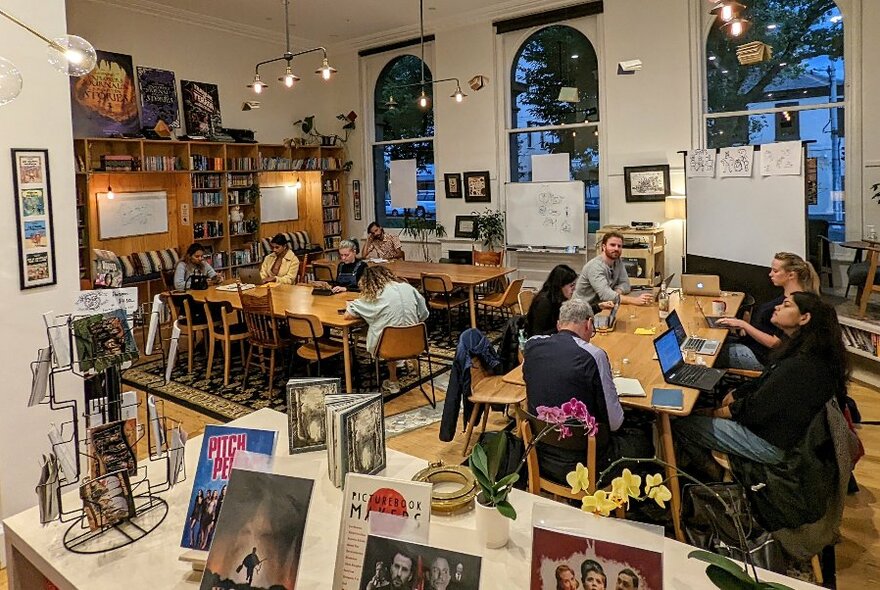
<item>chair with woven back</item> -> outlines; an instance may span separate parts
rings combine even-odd
[[[216,344],[219,340],[223,348],[224,370],[224,386],[228,386],[229,382],[231,359],[231,350],[234,343],[238,341],[240,348],[242,363],[245,363],[245,342],[249,336],[247,327],[241,320],[238,313],[228,301],[217,301],[205,300],[204,308],[208,323],[209,344],[206,373],[206,380],[210,379],[212,370]]]
[[[493,311],[497,311],[504,317],[510,316],[512,308],[518,303],[518,299],[524,280],[521,278],[510,282],[506,289],[502,292],[494,293],[476,301],[478,308],[481,306],[488,308]]]
[[[395,361],[415,359],[418,372],[419,388],[432,407],[436,409],[436,394],[433,379],[433,370],[426,324],[421,322],[407,327],[386,326],[381,333],[374,355],[376,380],[379,384],[379,360],[386,360],[391,367]],[[426,354],[431,384],[431,396],[426,392],[423,385],[420,359],[422,354]]]
[[[297,314],[287,311],[286,316],[291,336],[295,340],[303,342],[296,350],[296,355],[310,363],[317,363],[318,376],[322,376],[321,367],[321,362],[343,353],[343,346],[341,342],[324,337],[324,325],[317,316],[309,314]]]
[[[182,335],[187,336],[188,362],[188,374],[193,373],[193,349],[200,334],[203,340],[208,337],[208,322],[203,305],[197,302],[191,294],[181,291],[173,291],[168,294],[169,305],[173,314],[172,323],[176,323]]]
[[[454,287],[451,277],[445,274],[421,273],[421,280],[422,290],[429,310],[441,310],[445,312],[447,321],[447,333],[450,343],[454,348],[455,342],[452,332],[452,322],[451,317],[453,309],[462,310],[469,302],[467,295]]]
[[[269,358],[268,381],[268,397],[272,397],[274,386],[275,353],[284,349],[290,345],[290,340],[282,326],[281,320],[276,316],[272,300],[271,290],[267,288],[266,295],[259,295],[248,292],[243,292],[239,286],[238,292],[242,308],[242,312],[248,332],[248,341],[250,346],[246,360],[242,387],[246,388],[250,364],[255,348],[259,352],[261,369],[265,372],[265,357],[268,350]]]

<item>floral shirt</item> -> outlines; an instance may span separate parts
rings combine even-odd
[[[363,258],[370,259],[378,258],[389,259],[396,258],[401,251],[401,243],[398,236],[385,232],[382,238],[378,240],[372,237],[368,237],[366,254]]]

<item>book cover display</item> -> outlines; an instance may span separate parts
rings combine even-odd
[[[290,379],[287,384],[287,394],[289,425],[289,454],[311,451],[326,450],[325,406],[325,396],[340,393],[340,378],[315,378],[313,379]]]
[[[242,450],[271,456],[274,452],[278,431],[259,430],[226,426],[208,425],[205,430],[181,541],[181,547],[205,551],[210,548],[218,514],[226,499],[227,486],[234,458],[237,451]]]
[[[375,590],[384,589],[393,590],[415,588],[438,590],[476,590],[480,587],[481,557],[380,536],[370,535],[367,541],[359,588],[363,590]],[[545,588],[556,588],[555,584]]]
[[[90,530],[97,530],[105,526],[110,526],[131,518],[136,514],[132,496],[130,481],[128,475],[125,471],[118,471],[87,480],[80,487],[80,493]]]
[[[180,121],[178,97],[174,72],[166,70],[141,66],[137,66],[137,72],[141,110],[141,123],[143,127],[154,128],[158,122],[162,121],[172,128],[180,128]]]
[[[187,135],[207,136],[219,132],[222,126],[218,86],[214,84],[185,80],[181,80],[181,89],[183,105],[183,111]]]
[[[325,402],[329,477],[336,487],[341,487],[347,473],[377,474],[386,467],[386,456],[383,401],[382,394],[343,395],[333,396]]]
[[[132,59],[129,55],[97,50],[97,64],[93,71],[84,76],[71,78],[71,92],[73,135],[78,138],[87,137],[96,137],[129,133],[137,133],[140,129]]]
[[[88,429],[88,445],[90,456],[90,471],[93,477],[121,470],[132,476],[137,475],[137,462],[134,449],[137,441],[137,432],[136,417],[124,420],[119,420],[95,426]]]
[[[227,590],[243,588],[258,590],[291,590],[295,589],[307,517],[314,481],[295,477],[238,469],[234,469],[229,482],[227,497],[216,527],[216,536],[209,553],[200,588],[204,590]]]
[[[77,354],[81,370],[86,371],[92,369],[100,372],[111,366],[138,358],[138,350],[124,311],[120,309],[76,319],[72,323],[76,344]]]
[[[370,529],[370,515],[377,512],[407,518],[419,523],[417,530],[420,535],[419,541],[427,544],[430,519],[432,484],[350,473],[345,478],[339,537],[333,586],[334,590],[357,590],[363,565],[366,544]]]

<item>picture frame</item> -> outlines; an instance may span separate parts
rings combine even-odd
[[[354,219],[358,221],[362,219],[362,208],[361,185],[360,180],[356,179],[352,181],[352,191],[353,207]]]
[[[626,202],[661,202],[671,194],[670,185],[670,167],[667,163],[662,165],[640,166],[632,166],[624,167],[625,194]]]
[[[462,184],[462,177],[460,173],[445,173],[444,178],[445,194],[447,199],[455,198],[459,199],[463,197]]]
[[[455,223],[455,228],[454,237],[459,238],[476,239],[477,235],[477,231],[476,224],[477,216],[473,215],[462,215],[456,216]]]
[[[488,171],[464,172],[462,189],[463,187],[465,202],[476,202],[489,203],[491,200],[491,193],[490,176]]]
[[[48,154],[48,149],[33,149],[11,148],[16,219],[21,290],[57,284]]]

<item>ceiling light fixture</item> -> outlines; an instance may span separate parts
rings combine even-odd
[[[335,68],[331,67],[328,61],[326,47],[317,47],[294,53],[291,50],[289,12],[290,0],[283,0],[285,23],[286,51],[279,57],[257,63],[255,67],[254,81],[246,87],[259,94],[269,86],[261,80],[259,70],[261,66],[283,60],[287,62],[285,74],[277,79],[290,89],[300,78],[293,73],[291,67],[291,62],[294,57],[318,51],[322,52],[323,56],[322,65],[315,72],[325,80],[329,80],[337,71]]]
[[[719,2],[709,13],[716,15],[721,21],[725,23],[737,18],[746,7],[746,6],[734,0],[724,0],[726,1]]]
[[[115,194],[112,188],[112,186],[108,185],[107,192],[106,196],[108,200],[112,200],[115,199]]]
[[[728,34],[733,37],[737,37],[742,35],[748,29],[750,24],[748,20],[742,19],[733,19],[721,27],[727,30]]]

